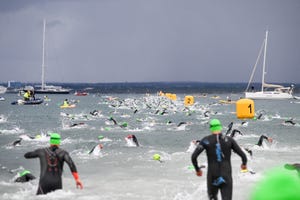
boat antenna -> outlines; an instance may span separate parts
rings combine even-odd
[[[264,79],[266,71],[265,70],[266,61],[267,45],[268,34],[268,30],[266,30],[265,39],[264,53],[263,66],[262,81],[261,91],[263,92],[263,90],[265,82],[265,77]]]
[[[42,45],[43,43],[42,48],[42,80],[41,89],[44,90],[45,86],[45,35],[46,25],[46,21],[44,18],[43,23],[43,41]]]

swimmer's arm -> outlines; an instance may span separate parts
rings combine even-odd
[[[24,156],[26,159],[35,158],[39,157],[40,153],[40,149],[36,149],[38,150],[33,150],[35,151],[25,153]]]
[[[204,148],[202,145],[198,145],[194,151],[191,157],[192,163],[194,167],[197,172],[200,171],[200,167],[198,165],[197,157],[203,152]]]
[[[83,189],[83,185],[80,179],[79,180],[79,176],[77,172],[72,172],[72,174],[76,182],[76,186],[77,188],[80,187],[78,188]]]
[[[241,158],[242,159],[242,163],[243,165],[247,165],[247,157],[245,153],[244,153],[240,147],[236,142],[236,141],[232,139],[232,148],[234,152],[238,154]]]
[[[63,158],[66,163],[67,163],[69,167],[71,172],[74,173],[72,172],[77,172],[77,169],[74,162],[73,161],[68,152],[65,151],[64,158]]]
[[[29,173],[30,174],[26,174],[26,178],[29,180],[32,180],[36,178],[35,176]]]
[[[95,145],[89,152],[90,155],[94,150],[97,145]]]
[[[68,152],[65,152],[64,159],[67,163],[75,180],[76,181],[76,185],[77,189],[79,187],[81,189],[83,189],[83,185],[80,179],[79,178],[79,177],[75,164],[70,156]]]

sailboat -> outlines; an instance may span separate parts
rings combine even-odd
[[[41,84],[40,86],[36,86],[34,92],[38,94],[68,94],[70,93],[70,89],[62,88],[62,86],[46,85],[45,80],[45,41],[46,25],[46,21],[44,18],[43,23],[43,40],[42,57],[42,77]]]
[[[6,87],[0,85],[0,94],[6,93],[7,89]]]
[[[265,78],[266,70],[265,71],[266,65],[266,55],[267,49],[268,29],[265,34],[265,38],[264,40],[254,67],[247,86],[245,93],[245,98],[256,99],[290,99],[294,98],[293,94],[294,84],[289,87],[285,87],[281,85],[273,84],[269,84],[265,82]],[[262,50],[264,50],[263,60],[262,81],[261,86],[261,90],[259,91],[254,91],[254,87],[252,86],[250,92],[249,89],[250,85],[252,81],[255,70],[262,53]]]

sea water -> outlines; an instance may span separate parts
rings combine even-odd
[[[206,178],[206,168],[203,168],[203,177],[197,177],[191,166],[191,156],[193,149],[192,140],[199,139],[210,134],[208,123],[210,119],[217,118],[221,120],[225,132],[229,123],[234,122],[233,126],[244,134],[234,137],[241,146],[251,148],[253,152],[253,157],[249,159],[248,166],[256,174],[240,173],[241,158],[233,153],[232,158],[233,186],[233,200],[247,200],[256,184],[266,171],[274,167],[282,166],[286,163],[300,162],[298,154],[300,150],[300,107],[299,100],[263,100],[255,101],[255,108],[256,114],[263,113],[262,118],[255,120],[251,119],[241,120],[236,118],[236,109],[235,104],[221,104],[219,100],[231,96],[232,100],[238,100],[243,94],[219,93],[203,95],[201,93],[177,94],[177,100],[173,101],[155,94],[115,93],[99,95],[91,93],[87,96],[78,97],[72,94],[64,95],[47,95],[51,100],[39,105],[10,105],[19,98],[16,94],[3,94],[6,100],[0,102],[0,199],[72,199],[133,200],[186,200],[207,199]],[[24,159],[24,153],[50,145],[47,134],[57,132],[61,134],[62,138],[61,148],[68,151],[76,164],[80,178],[83,184],[83,190],[77,189],[73,178],[67,165],[64,166],[63,180],[63,190],[56,191],[43,196],[36,196],[40,171],[39,159]],[[14,183],[15,176],[23,169],[30,170],[38,179],[25,183]],[[264,142],[263,148],[254,146],[262,134],[273,138],[273,143]],[[124,137],[130,134],[135,134],[139,142],[139,147],[128,144]],[[76,103],[76,108],[61,109],[60,105],[65,98]],[[185,95],[192,95],[195,99],[195,104],[186,108],[183,103]],[[100,142],[104,148],[96,154],[87,153]],[[198,158],[199,165],[207,165],[206,155],[204,151]],[[111,122],[110,117],[116,120],[118,124],[127,123],[128,127],[121,127]],[[292,118],[296,125],[287,125],[282,122]],[[14,146],[10,145],[19,138],[23,138],[20,145]],[[161,162],[152,159],[154,154],[160,154]],[[97,109],[98,115],[94,116],[89,113]],[[105,136],[102,140],[98,140],[99,135]],[[177,127],[180,122],[187,123]],[[29,136],[37,137],[32,140]],[[71,127],[76,123],[80,125]]]

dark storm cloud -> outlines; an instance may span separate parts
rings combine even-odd
[[[4,4],[0,3],[0,67],[5,70],[0,76],[0,81],[14,80],[29,81],[40,81],[41,71],[42,19],[47,18],[46,45],[46,77],[47,81],[82,82],[158,81],[190,81],[247,82],[249,78],[267,28],[270,32],[267,59],[267,80],[278,82],[300,82],[298,75],[300,59],[298,55],[300,44],[298,37],[300,33],[300,18],[298,12],[300,8],[300,1],[293,0],[283,1],[278,0],[252,1],[207,1],[191,0],[185,1],[173,0],[161,1],[131,0],[69,1],[4,1]],[[257,72],[257,81],[262,76]]]

